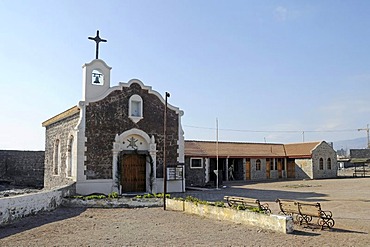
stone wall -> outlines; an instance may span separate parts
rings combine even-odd
[[[54,209],[58,207],[62,202],[62,198],[66,196],[73,195],[75,190],[74,185],[70,186],[66,186],[62,187],[49,191],[44,191],[37,193],[27,194],[11,197],[0,198],[0,226],[3,225],[8,224],[16,220],[27,216],[36,214],[42,211],[49,211]]]
[[[198,216],[217,220],[233,222],[238,224],[242,224],[246,225],[259,227],[270,230],[287,234],[288,233],[292,233],[294,230],[293,218],[290,216],[269,214],[265,214],[253,212],[246,210],[238,210],[230,208],[218,207],[210,205],[196,204],[191,202],[170,199],[166,200],[166,210],[181,211],[191,214],[198,215]]]
[[[263,158],[259,159],[261,161],[261,168],[260,170],[256,170],[256,162],[258,159],[250,159],[251,165],[251,180],[267,179],[266,178],[266,159],[261,159]]]
[[[67,174],[67,158],[72,151],[69,146],[71,138],[75,144],[76,140],[76,135],[74,129],[78,123],[79,117],[78,113],[52,124],[46,127],[46,131],[45,150],[45,177],[44,184],[45,188],[49,189],[58,186],[67,185],[73,183],[72,174]],[[58,166],[58,173],[56,174],[54,170],[55,166],[55,144],[58,139],[59,141],[59,148],[58,155],[59,159]]]
[[[312,160],[307,158],[308,159],[295,159],[295,165],[296,163],[295,170],[295,178],[300,179],[313,179],[313,175]]]
[[[164,115],[164,103],[155,95],[149,93],[147,89],[142,89],[140,85],[133,82],[129,88],[123,87],[122,90],[116,90],[100,101],[89,103],[86,107],[86,158],[85,162],[86,170],[86,177],[88,180],[99,179],[112,179],[112,152],[115,136],[133,128],[139,129],[145,132],[150,136],[154,136],[157,146],[156,173],[157,177],[163,177],[163,147],[164,139],[163,135]],[[168,109],[167,114],[167,124],[166,161],[167,165],[173,165],[177,164],[178,154],[178,142],[179,136],[178,129],[180,116],[174,110]],[[140,95],[143,101],[143,118],[135,124],[129,117],[129,99],[133,94]]]
[[[42,188],[44,183],[43,184],[44,176],[44,151],[26,151],[4,150],[0,150],[0,181],[10,183],[14,185],[31,187]]]
[[[191,157],[186,157],[185,160],[186,165],[185,166],[186,182],[186,186],[205,186],[205,165],[206,159],[203,158],[203,167],[201,168],[190,168],[190,161]]]
[[[312,165],[313,179],[322,178],[332,178],[337,177],[337,171],[338,169],[336,153],[332,147],[327,143],[323,141],[320,145],[315,148],[316,149],[312,151]],[[323,169],[321,170],[319,166],[319,161],[321,157],[323,160]],[[331,161],[331,168],[329,169],[327,163],[329,157]]]

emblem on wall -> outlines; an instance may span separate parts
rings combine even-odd
[[[136,143],[136,142],[139,140],[134,138],[134,137],[132,137],[129,139],[126,140],[129,142],[129,146],[128,144],[127,148],[131,148],[130,147],[134,149],[138,149],[138,147]]]

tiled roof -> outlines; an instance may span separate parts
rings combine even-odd
[[[311,157],[312,151],[322,142],[305,142],[307,143],[302,143],[284,144],[284,145],[286,152],[287,157],[293,158],[304,157]]]
[[[218,156],[221,157],[285,157],[285,153],[283,144],[250,143],[224,142],[218,142]],[[208,141],[185,141],[185,156],[212,157],[217,157],[217,151],[216,142]]]
[[[79,113],[79,108],[76,106],[73,107],[49,119],[43,122],[42,125],[44,127],[46,127],[54,123],[64,119],[73,115],[77,113]]]
[[[218,142],[218,156],[221,157],[288,157],[295,158],[304,157],[310,158],[312,151],[314,148],[322,142],[293,143],[295,144],[282,144],[260,143],[248,143],[226,142]],[[186,140],[185,143],[185,155],[195,157],[217,157],[217,151],[216,142],[212,141],[196,141]]]

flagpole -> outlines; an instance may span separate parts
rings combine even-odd
[[[216,177],[216,188],[218,191],[219,187],[219,157],[218,159],[219,154],[218,139],[218,118],[216,118],[216,172],[217,170]]]

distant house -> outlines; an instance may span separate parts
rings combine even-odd
[[[337,177],[337,166],[336,153],[330,145],[324,141],[318,142],[287,144],[253,143],[219,142],[219,143],[208,141],[185,141],[185,152],[186,180],[187,186],[199,186],[214,185],[216,180],[217,162],[222,181],[235,180],[249,180],[282,179],[293,178],[300,179],[307,178],[311,179]]]
[[[350,149],[350,163],[353,168],[354,166],[356,170],[357,167],[363,167],[368,166],[370,163],[370,149]],[[366,168],[362,168],[364,169]]]
[[[350,158],[353,159],[370,159],[370,149],[350,149]]]

